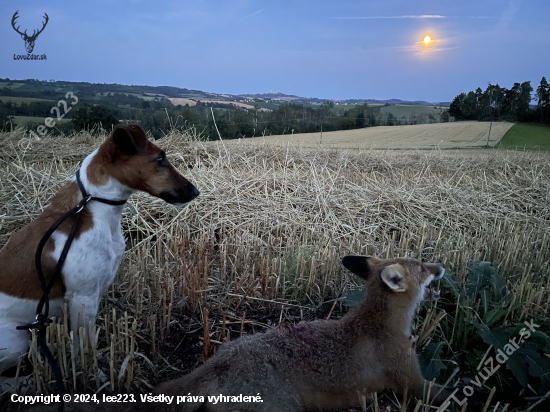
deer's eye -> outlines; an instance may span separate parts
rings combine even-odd
[[[159,167],[163,167],[167,165],[167,162],[166,157],[164,153],[161,153],[156,160],[157,164]]]

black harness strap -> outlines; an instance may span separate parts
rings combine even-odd
[[[63,398],[65,391],[61,371],[46,343],[46,330],[51,320],[48,316],[49,312],[49,295],[53,286],[59,275],[77,231],[81,216],[81,213],[90,201],[96,201],[110,205],[122,205],[126,203],[126,200],[110,200],[92,196],[87,193],[80,178],[80,169],[76,173],[76,180],[82,195],[82,199],[77,206],[64,213],[48,230],[41,239],[38,245],[35,255],[35,263],[38,276],[43,292],[43,294],[37,306],[35,322],[25,325],[17,326],[17,330],[29,330],[36,329],[37,340],[42,352],[52,367],[52,371],[56,379],[57,390],[61,396],[58,411],[62,412],[64,403]],[[76,213],[74,221],[60,256],[48,283],[46,283],[42,269],[42,256],[43,250],[47,242],[55,231],[67,218]]]

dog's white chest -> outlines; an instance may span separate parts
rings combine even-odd
[[[101,207],[93,207],[93,228],[83,233],[73,241],[63,268],[64,279],[67,290],[66,297],[70,298],[74,294],[100,297],[105,293],[112,282],[118,270],[125,247],[125,243],[121,231],[121,213],[100,213],[107,208]],[[55,249],[52,254],[54,258],[58,259],[67,239],[67,235],[56,232],[52,235],[55,243]]]

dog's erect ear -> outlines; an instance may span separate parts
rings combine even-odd
[[[142,128],[137,125],[117,125],[112,134],[112,138],[118,152],[124,153],[130,155],[136,154],[145,150],[147,146],[147,138]]]
[[[372,271],[373,266],[380,262],[378,258],[363,256],[353,256],[349,255],[344,257],[342,260],[342,265],[356,275],[366,280],[369,276]]]
[[[384,268],[381,274],[382,281],[394,291],[397,292],[405,292],[407,289],[407,285],[405,281],[404,268],[399,264],[392,264]]]

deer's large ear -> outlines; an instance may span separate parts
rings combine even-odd
[[[394,291],[397,292],[405,292],[407,289],[407,285],[405,280],[404,269],[400,264],[391,264],[393,265],[386,266],[381,273],[381,277],[382,281]]]
[[[125,125],[117,125],[112,134],[112,139],[115,145],[117,152],[129,155],[133,155],[145,150],[147,143],[147,138],[143,130],[140,126],[134,125],[127,126]]]
[[[366,280],[372,272],[374,266],[380,262],[378,258],[363,256],[353,256],[349,255],[344,257],[342,260],[342,265],[356,275]]]

